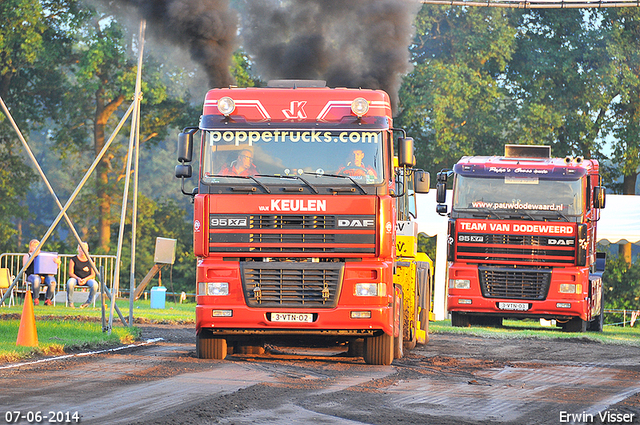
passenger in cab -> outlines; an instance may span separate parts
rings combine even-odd
[[[223,175],[234,176],[232,175],[241,176],[251,176],[259,174],[257,168],[253,162],[253,152],[248,149],[242,149],[238,154],[237,159],[233,161],[227,166],[222,169],[219,174]]]
[[[369,166],[365,166],[364,162],[363,162],[365,154],[362,150],[357,149],[353,151],[346,165],[339,168],[337,173],[340,174],[352,176],[372,176],[377,179],[377,173],[373,168]]]

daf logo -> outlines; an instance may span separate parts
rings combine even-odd
[[[548,245],[556,245],[569,246],[573,246],[574,244],[574,240],[556,239],[549,238],[548,241]]]
[[[339,219],[338,222],[338,227],[372,227],[374,224],[374,220],[368,219],[360,220],[356,219],[352,220],[346,219]]]

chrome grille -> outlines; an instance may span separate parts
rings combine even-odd
[[[243,289],[247,305],[251,307],[312,307],[331,308],[336,306],[342,280],[343,263],[281,262],[262,263],[258,262],[243,262],[241,265]]]
[[[478,268],[480,280],[481,290],[484,297],[491,298],[499,298],[529,300],[542,300],[546,299],[548,293],[551,277],[551,270],[547,269],[519,269],[517,268],[509,269],[494,267],[486,267],[482,266]]]
[[[249,227],[253,229],[330,229],[335,227],[336,217],[331,215],[251,215],[249,218]]]
[[[511,264],[542,263],[549,266],[558,265],[570,265],[575,264],[575,239],[565,237],[551,238],[546,236],[528,235],[484,234],[471,234],[461,233],[456,237],[461,238],[467,237],[479,238],[468,243],[460,242],[456,243],[456,257],[460,261],[490,264]],[[549,239],[572,242],[566,245],[551,244]]]

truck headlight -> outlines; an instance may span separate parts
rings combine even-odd
[[[351,107],[351,109],[354,115],[358,116],[356,117],[361,117],[367,113],[369,109],[369,104],[367,100],[363,98],[357,98],[352,102]]]
[[[219,99],[217,104],[218,108],[218,109],[223,115],[228,116],[235,110],[235,103],[233,99],[227,96],[224,97],[220,99]]]
[[[449,288],[452,289],[470,289],[470,280],[466,279],[450,279],[449,282]]]
[[[229,294],[229,286],[228,282],[198,282],[198,295],[224,296]]]
[[[565,293],[576,294],[582,293],[582,285],[580,284],[561,284],[559,288],[559,292],[561,293]]]
[[[378,283],[357,283],[355,286],[355,296],[378,296]]]

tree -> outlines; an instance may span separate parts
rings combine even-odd
[[[195,291],[196,266],[192,246],[192,223],[186,219],[187,212],[180,207],[176,201],[171,199],[153,200],[141,194],[138,205],[139,209],[136,245],[136,278],[139,283],[152,267],[154,263],[154,256],[155,242],[157,237],[176,239],[175,261],[169,273],[162,275],[166,287],[170,277],[174,284],[173,290],[191,293]],[[129,276],[131,253],[130,247],[123,247],[121,274],[121,282],[129,282]],[[131,240],[131,216],[129,213],[124,237]]]
[[[124,108],[128,107],[133,97],[137,67],[134,54],[135,48],[131,41],[133,37],[126,32],[113,15],[92,10],[91,19],[87,20],[78,35],[78,40],[74,51],[75,63],[68,68],[68,93],[64,100],[65,114],[57,129],[56,138],[60,150],[66,157],[91,149],[95,156],[104,148],[109,132],[120,118]],[[128,143],[113,144],[96,168],[95,196],[82,204],[80,210],[87,216],[97,217],[96,231],[99,249],[103,252],[110,252],[111,246],[112,223],[118,220],[119,209],[114,208],[123,189],[116,183],[122,180],[126,172],[125,161]],[[186,111],[192,111],[187,103],[178,97],[167,99],[167,87],[163,80],[163,72],[169,72],[159,64],[150,61],[151,65],[143,75],[142,91],[144,95],[142,107],[141,132],[141,142],[145,143],[166,135],[168,127],[185,120]],[[130,127],[121,134],[124,140]]]
[[[416,140],[418,164],[433,172],[445,167],[451,167],[462,155],[483,154],[497,154],[498,145],[502,149],[504,130],[503,123],[508,121],[509,99],[500,79],[513,52],[515,29],[509,23],[506,11],[494,8],[453,8],[424,5],[418,15],[416,22],[416,39],[410,50],[416,67],[405,77],[400,93],[400,113],[398,120]]]
[[[626,260],[622,255],[617,257],[609,258],[607,260],[605,273],[603,274],[604,308],[608,309],[631,310],[638,310],[640,303],[640,263],[628,264]],[[622,315],[616,313],[616,319],[621,321]]]
[[[628,10],[606,10],[603,15],[603,26],[607,33],[607,50],[611,61],[612,73],[615,82],[610,89],[614,98],[612,108],[614,125],[612,133],[615,139],[612,160],[618,167],[616,175],[623,177],[622,193],[626,195],[635,195],[635,190],[640,164],[640,53],[640,11],[635,7]],[[627,264],[632,264],[631,243],[619,244],[619,254],[626,260]]]
[[[614,146],[613,159],[620,164],[620,174],[624,179],[622,187],[623,194],[635,194],[636,181],[640,164],[640,17],[640,10],[632,7],[627,10],[607,10],[604,16],[603,25],[607,32],[607,47],[613,70],[616,83],[613,87],[616,101],[613,106],[615,125],[613,131],[616,141]]]
[[[507,68],[507,74],[512,98],[520,105],[516,118],[516,124],[511,132],[514,141],[535,144],[551,144],[555,156],[581,156],[589,158],[602,158],[601,141],[610,126],[610,106],[615,95],[609,89],[612,83],[611,66],[606,50],[603,29],[598,23],[601,17],[598,13],[578,10],[548,10],[540,9],[518,13],[517,48]]]
[[[52,116],[61,95],[60,81],[64,77],[57,70],[59,64],[64,62],[69,55],[70,41],[69,33],[75,28],[78,16],[78,2],[73,0],[5,0],[0,3],[0,95],[11,112],[12,116],[27,139],[31,130],[39,128]],[[0,249],[13,250],[22,243],[22,223],[29,215],[26,196],[30,187],[36,180],[28,159],[21,154],[21,146],[15,132],[4,115],[0,113],[0,199],[4,200],[0,208]]]

